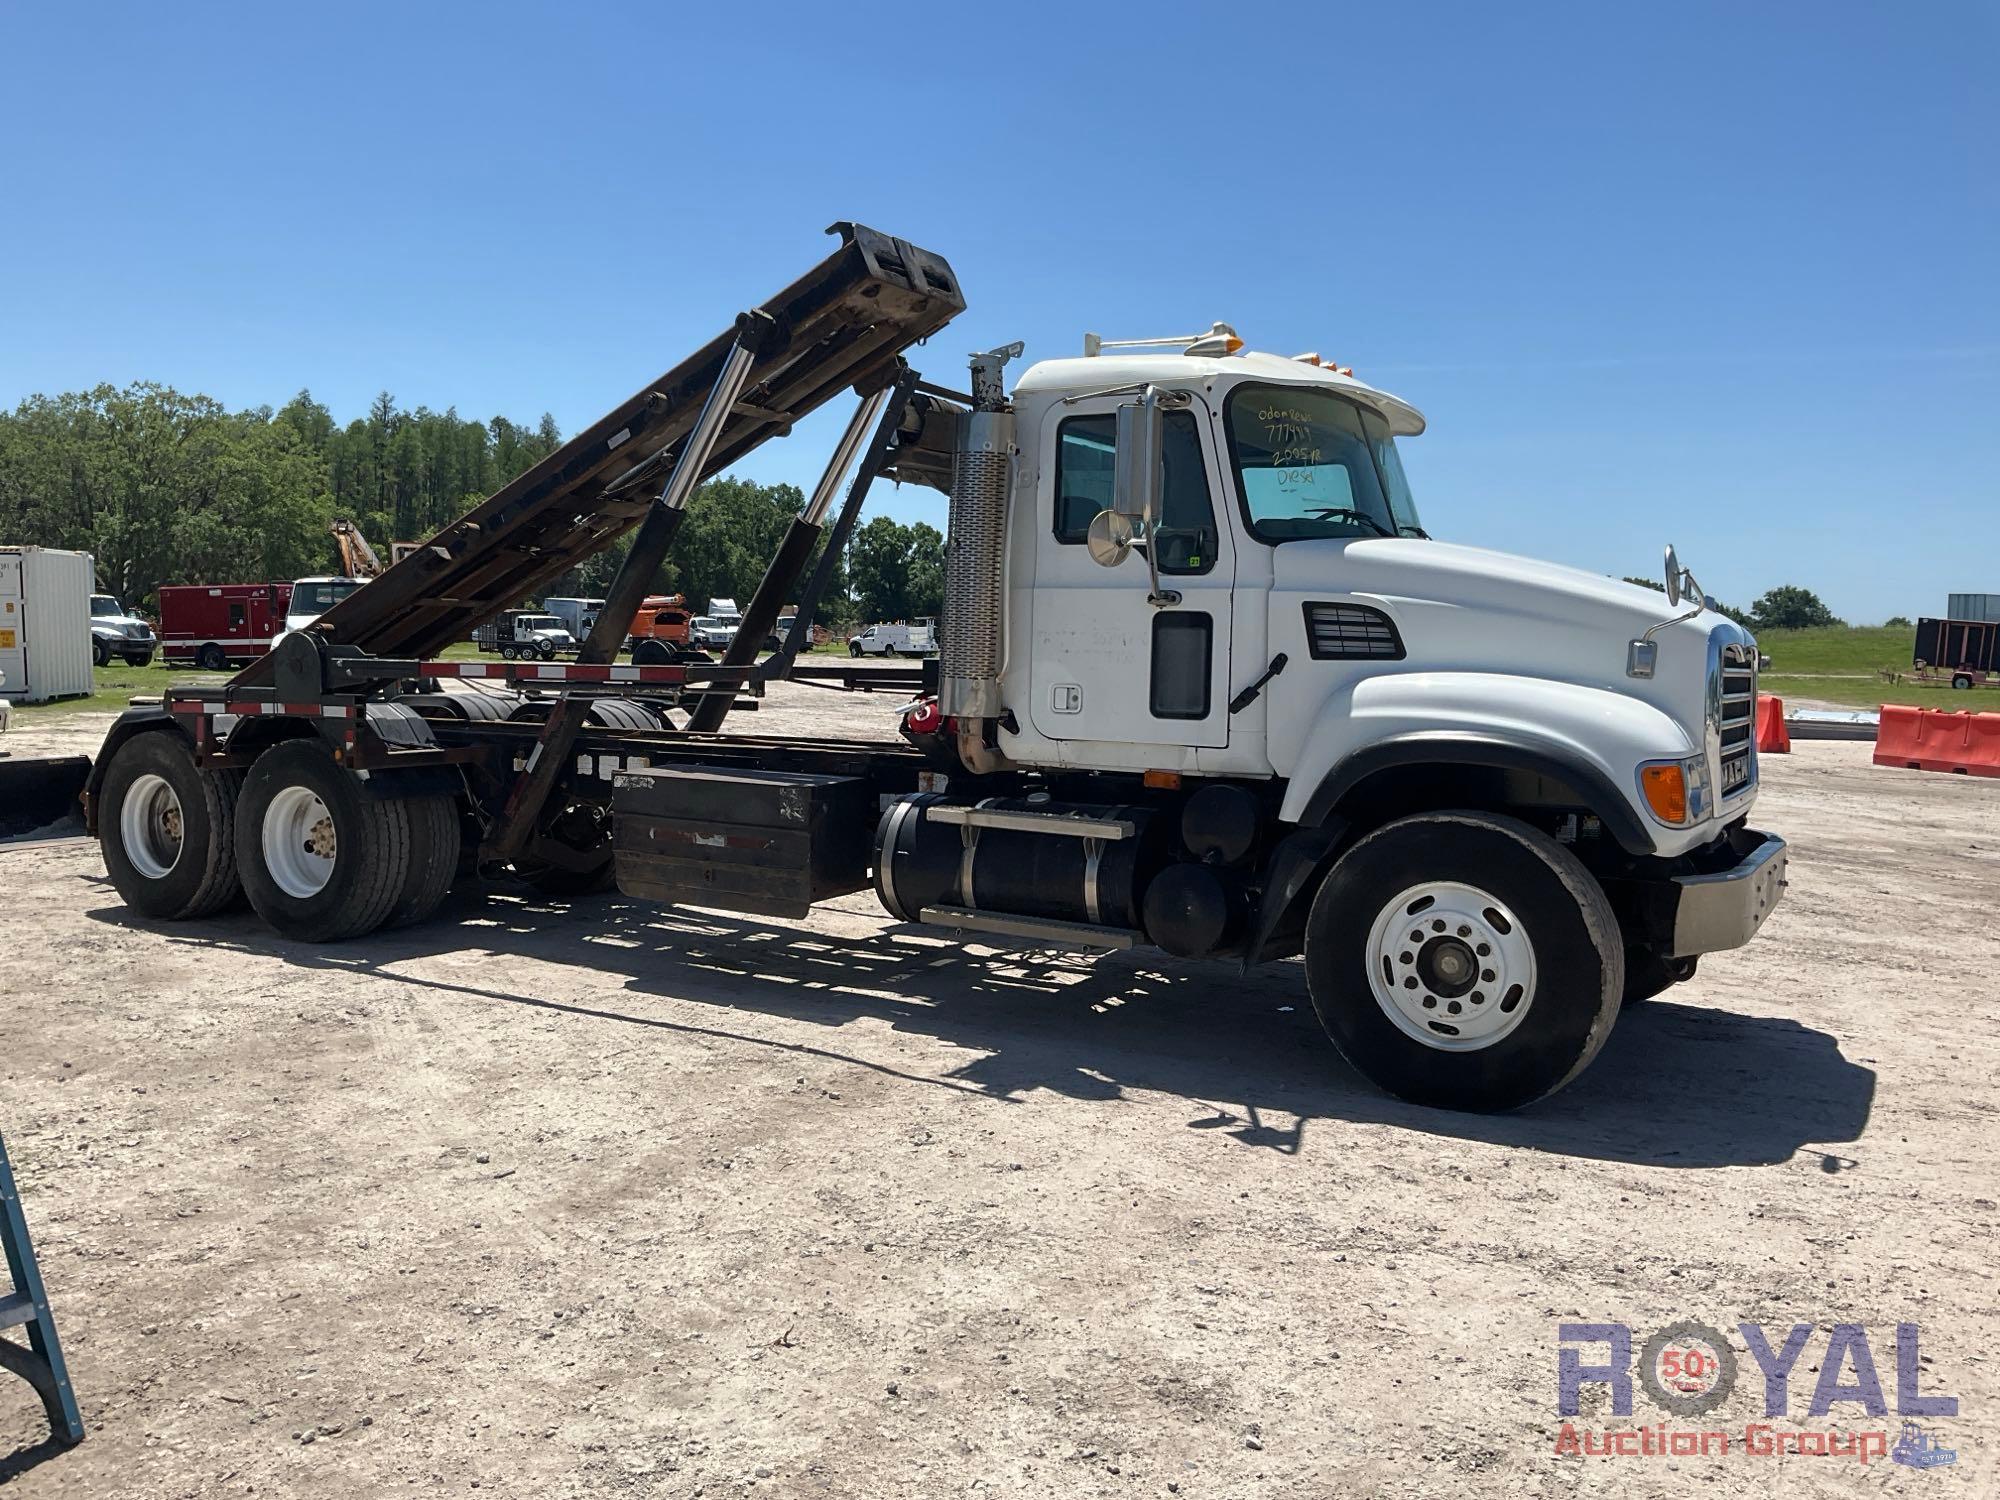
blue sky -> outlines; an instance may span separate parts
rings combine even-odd
[[[973,305],[917,357],[926,374],[955,385],[970,350],[1022,337],[1032,358],[1077,353],[1082,334],[1153,335],[1229,320],[1259,349],[1317,349],[1422,406],[1432,427],[1405,460],[1432,532],[1611,572],[1653,572],[1669,538],[1717,596],[1743,604],[1771,584],[1803,582],[1852,620],[1941,611],[1946,590],[2000,590],[2000,8],[1943,4],[1458,6],[669,7],[7,7],[1,14],[0,402],[108,381],[155,379],[239,405],[279,404],[304,385],[347,421],[382,387],[403,402],[581,426],[824,254],[823,226],[852,217],[926,245],[954,263]],[[810,483],[845,412],[751,456],[740,473]],[[874,508],[942,523],[940,498],[904,490]]]

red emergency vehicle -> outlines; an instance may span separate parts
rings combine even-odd
[[[165,661],[219,671],[249,663],[269,651],[277,634],[281,634],[293,591],[291,582],[251,584],[163,586],[159,591],[159,648]]]

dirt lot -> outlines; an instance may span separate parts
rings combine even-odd
[[[508,889],[462,890],[430,926],[319,951],[274,940],[247,914],[180,928],[130,921],[85,841],[0,847],[8,926],[0,945],[1,1113],[92,1435],[75,1451],[50,1451],[27,1387],[0,1376],[0,1476],[11,1494],[364,1496],[477,1490],[504,1495],[1327,1495],[1993,1493],[2000,1353],[1995,1077],[2000,1077],[2000,784],[1870,768],[1867,745],[1812,743],[1768,762],[1760,820],[1794,841],[1791,892],[1759,942],[1624,1018],[1593,1070],[1557,1099],[1511,1118],[1458,1117],[1401,1106],[1356,1081],[1320,1038],[1292,964],[1240,979],[1226,966],[967,950],[892,924],[862,895],[798,924],[646,908],[615,896],[555,909]],[[1894,1324],[1921,1324],[1923,1392],[1956,1394],[1961,1414],[1926,1422],[1959,1462],[1930,1472],[1821,1456],[1558,1457],[1557,1324],[1623,1321],[1644,1338],[1683,1317],[1729,1329],[1745,1377],[1709,1423],[1741,1435],[1764,1390],[1735,1325],[1819,1326],[1792,1379],[1792,1428],[1802,1426],[1831,1323],[1865,1323],[1892,1410],[1873,1422],[1843,1403],[1831,1422],[1896,1432]],[[765,725],[881,723],[888,701],[780,688]],[[10,736],[15,750],[92,747],[106,720],[75,716]],[[1587,1428],[1660,1422],[1645,1396],[1619,1421],[1592,1389]]]

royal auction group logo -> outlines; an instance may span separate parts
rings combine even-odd
[[[1778,1338],[1763,1323],[1736,1324],[1742,1349],[1762,1380],[1762,1418],[1731,1427],[1708,1418],[1729,1400],[1743,1372],[1736,1345],[1722,1331],[1701,1322],[1682,1320],[1666,1325],[1635,1347],[1633,1330],[1623,1323],[1566,1323],[1558,1325],[1558,1412],[1564,1419],[1554,1447],[1559,1455],[1594,1457],[1776,1456],[1798,1454],[1871,1463],[1885,1459],[1920,1470],[1953,1464],[1958,1456],[1918,1420],[1957,1416],[1957,1397],[1920,1390],[1924,1361],[1918,1324],[1897,1322],[1887,1352],[1894,1371],[1894,1409],[1901,1425],[1893,1435],[1887,1425],[1837,1426],[1834,1422],[1857,1415],[1868,1425],[1891,1412],[1867,1325],[1831,1324],[1815,1363],[1804,1358],[1814,1346],[1815,1325],[1796,1322]],[[1567,1420],[1581,1415],[1585,1387],[1605,1388],[1612,1418],[1633,1416],[1636,1384],[1652,1404],[1680,1422],[1588,1428]],[[1812,1366],[1818,1370],[1801,1424],[1791,1422],[1794,1375]]]

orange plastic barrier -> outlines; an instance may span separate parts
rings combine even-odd
[[[1759,694],[1757,699],[1755,733],[1758,753],[1789,753],[1792,746],[1785,723],[1783,702],[1780,698],[1766,694]]]
[[[1882,706],[1873,762],[1879,765],[2000,778],[2000,713],[1949,712],[1886,704]]]

